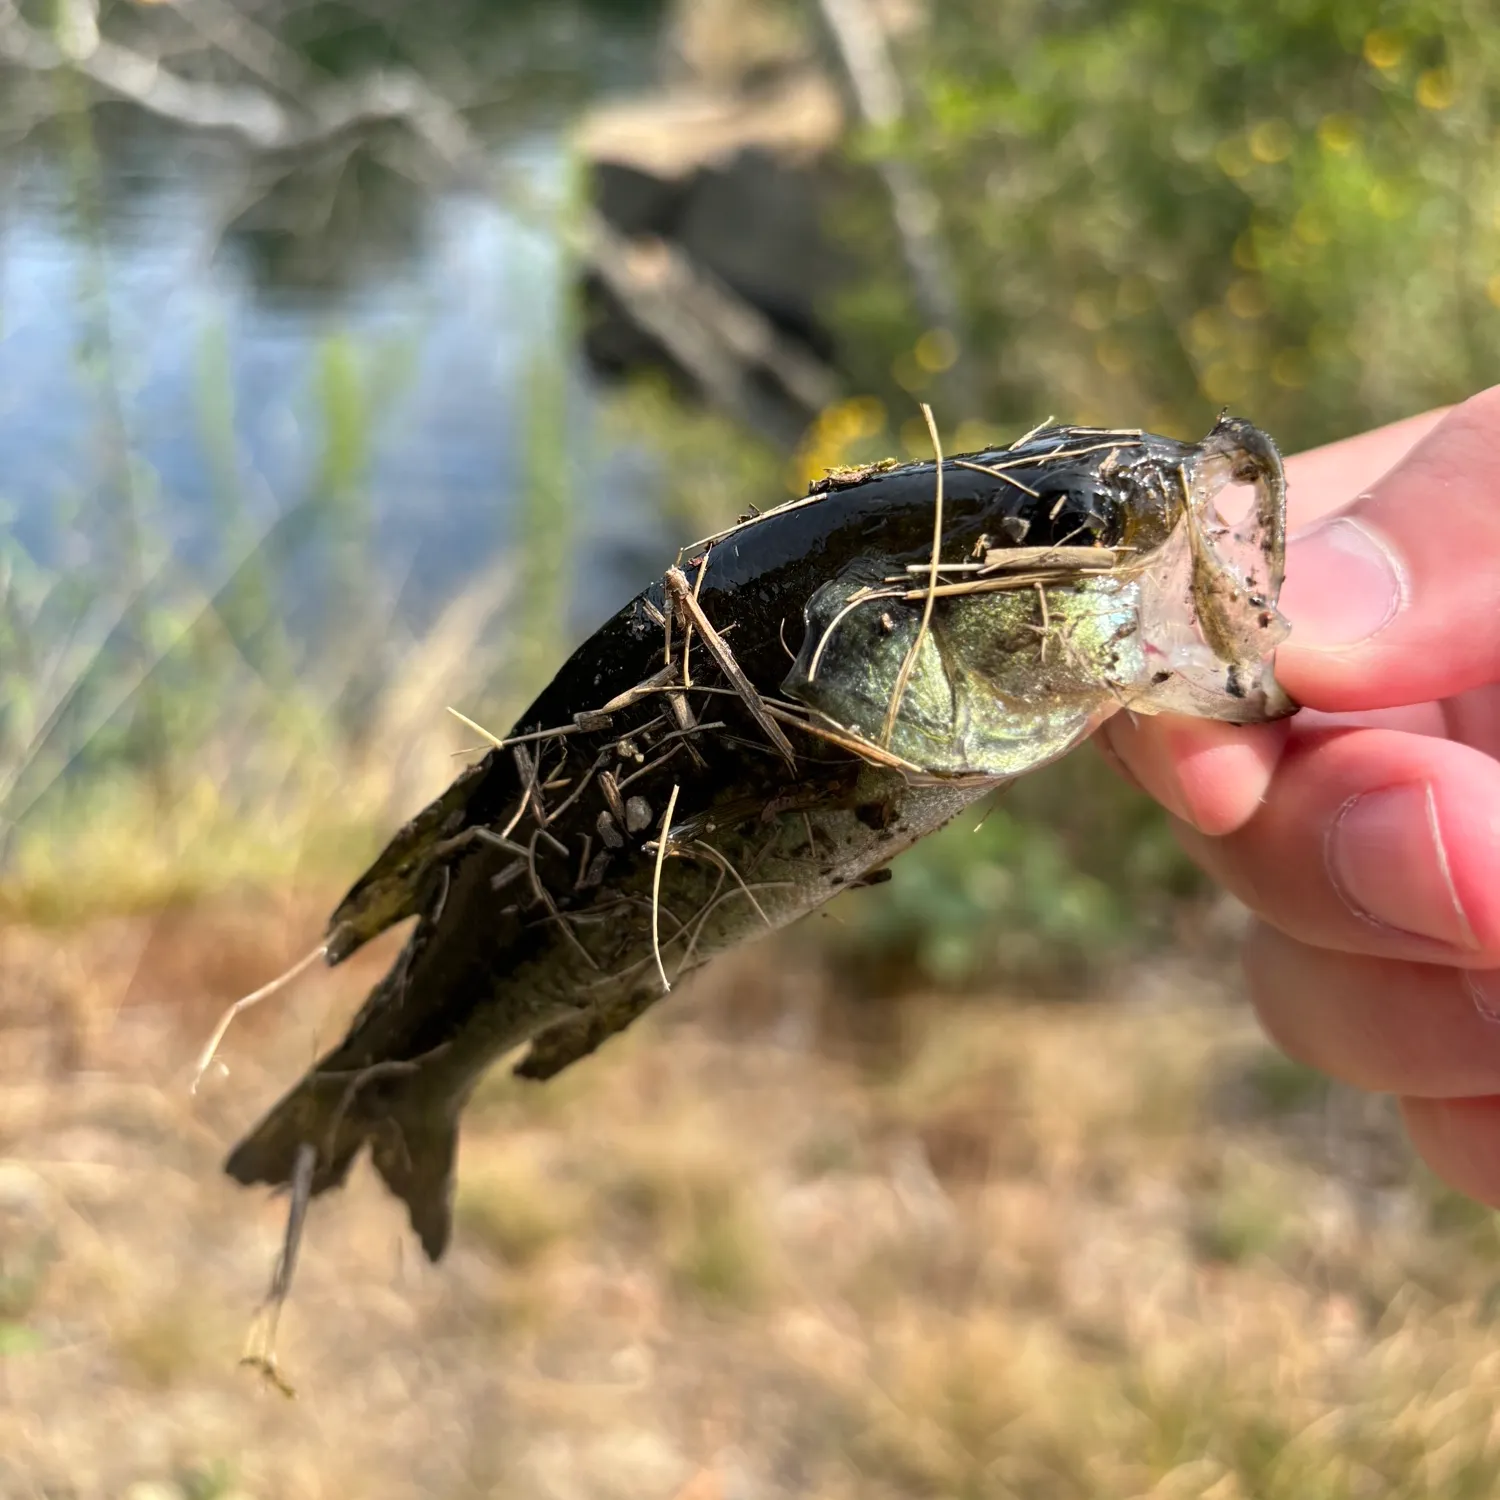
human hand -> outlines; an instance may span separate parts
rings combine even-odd
[[[1244,728],[1197,720],[1117,716],[1101,736],[1101,749],[1168,809],[1191,856],[1255,912],[1245,960],[1253,1002],[1270,1037],[1289,1054],[1353,1085],[1399,1096],[1407,1128],[1421,1156],[1450,1184],[1482,1201],[1500,1202],[1500,386],[1464,403],[1288,460],[1290,547],[1282,607],[1293,633],[1277,654],[1277,677],[1305,711],[1289,721]]]

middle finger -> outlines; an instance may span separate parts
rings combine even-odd
[[[1500,765],[1477,751],[1442,739],[1380,729],[1319,731],[1293,736],[1278,765],[1268,797],[1244,828],[1218,839],[1180,825],[1182,841],[1199,863],[1265,920],[1303,942],[1344,951],[1472,967],[1500,967]]]

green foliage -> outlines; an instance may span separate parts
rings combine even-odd
[[[1233,1265],[1274,1254],[1288,1235],[1287,1202],[1274,1191],[1282,1184],[1252,1179],[1232,1181],[1198,1205],[1191,1239],[1198,1256],[1206,1262]]]
[[[21,1323],[0,1320],[0,1359],[36,1353],[45,1347],[45,1341],[36,1331]]]
[[[876,894],[856,927],[862,943],[885,960],[906,955],[928,979],[960,985],[992,967],[1025,969],[1035,964],[1041,952],[1056,954],[1064,948],[1090,954],[1108,947],[1124,931],[1123,903],[1100,881],[1081,872],[1069,861],[1060,838],[1047,829],[1028,825],[1003,808],[997,808],[977,830],[971,813],[897,864],[889,891]]]
[[[1326,1075],[1276,1052],[1258,1053],[1247,1073],[1246,1080],[1256,1104],[1264,1114],[1275,1116],[1293,1114],[1322,1106],[1328,1097],[1331,1086]]]
[[[863,141],[865,154],[900,153],[921,172],[938,197],[958,276],[978,388],[969,409],[1024,424],[1049,414],[1201,432],[1224,403],[1253,416],[1293,449],[1466,395],[1500,377],[1500,111],[1500,13],[1456,0],[1358,6],[1346,0],[1220,0],[1206,7],[1149,0],[994,5],[985,0],[957,0],[932,8],[930,32],[902,58],[915,101],[909,124],[895,139]],[[899,360],[877,387],[930,388],[919,362]]]
[[[527,464],[521,489],[501,500],[517,519],[515,630],[504,651],[463,638],[468,706],[503,719],[566,653],[578,502],[571,456],[581,442],[632,443],[656,462],[661,513],[683,541],[779,500],[830,464],[928,448],[916,400],[941,395],[937,414],[950,450],[999,439],[1047,415],[1197,433],[1226,402],[1257,420],[1290,449],[1470,393],[1500,373],[1500,16],[1461,0],[1356,5],[1350,0],[1214,0],[1214,4],[943,0],[900,45],[908,114],[899,129],[850,140],[855,161],[899,157],[933,193],[962,316],[958,335],[919,326],[885,195],[871,179],[842,179],[830,210],[863,258],[835,310],[854,389],[812,421],[792,461],[648,379],[606,398],[597,430],[581,424],[567,375],[574,330],[565,313],[535,349],[516,406]],[[329,320],[294,402],[319,436],[314,476],[262,534],[240,458],[228,329],[202,335],[193,396],[216,556],[203,577],[171,555],[157,477],[138,458],[129,350],[117,347],[95,113],[80,79],[59,77],[56,103],[80,254],[74,296],[83,315],[75,363],[88,391],[99,472],[86,494],[53,497],[74,550],[64,565],[42,566],[0,519],[0,866],[39,910],[61,911],[66,890],[105,891],[112,859],[136,900],[230,879],[364,846],[392,811],[349,767],[397,762],[388,700],[410,690],[376,593],[368,477],[374,444],[418,350]],[[1094,765],[1077,759],[1014,788],[976,834],[977,812],[899,862],[892,886],[850,899],[848,936],[881,965],[960,985],[989,970],[1048,974],[1099,961],[1166,931],[1174,901],[1198,888],[1156,812]],[[331,76],[412,63],[442,86],[452,80],[454,35],[475,41],[469,65],[568,98],[597,60],[556,64],[554,30],[590,7],[518,6],[511,29],[490,25],[492,0],[470,0],[421,23],[322,1],[283,18],[286,45]],[[347,232],[378,193],[399,197],[399,233],[416,238],[412,186],[377,151],[290,164],[331,225],[321,281],[287,264],[297,241],[274,212],[242,235],[262,276],[327,295],[372,235]],[[316,553],[327,627],[313,648],[295,646],[284,623],[294,566]],[[652,3],[597,4],[651,20]],[[576,212],[580,183],[568,181],[560,219]]]
[[[522,1269],[538,1261],[570,1228],[569,1206],[562,1201],[557,1185],[545,1181],[535,1171],[498,1166],[465,1179],[460,1186],[455,1207],[457,1223],[472,1243],[487,1250],[511,1268]]]
[[[636,377],[606,399],[601,411],[600,432],[613,442],[641,444],[660,466],[657,503],[669,526],[686,541],[720,530],[752,507],[766,508],[786,498],[789,490],[801,493],[799,486],[786,484],[782,460],[770,446],[739,429],[732,419],[714,411],[688,406],[673,394],[665,380],[654,374]]]
[[[0,909],[56,920],[101,907],[126,908],[212,892],[241,879],[270,884],[334,868],[342,878],[389,822],[419,714],[425,742],[441,734],[444,685],[478,708],[512,708],[522,670],[471,654],[495,608],[460,596],[438,620],[433,639],[402,650],[382,605],[368,476],[381,427],[413,372],[416,347],[407,333],[356,332],[330,317],[293,401],[315,435],[315,462],[302,494],[272,496],[279,509],[268,528],[247,503],[228,330],[212,323],[197,345],[191,442],[205,462],[212,557],[203,565],[174,552],[157,475],[142,459],[136,429],[135,351],[124,344],[110,267],[97,113],[76,78],[59,82],[70,215],[79,250],[73,290],[80,332],[74,354],[93,469],[84,495],[25,498],[52,502],[61,557],[45,561],[26,550],[0,495]],[[551,482],[539,457],[518,508],[544,517],[550,541],[568,533],[570,496],[566,483]],[[538,454],[564,448],[560,400],[547,397],[525,412]],[[561,392],[565,354],[549,345],[535,355],[535,390]],[[315,578],[310,640],[294,643],[284,622]],[[402,661],[424,677],[412,690]]]
[[[215,1458],[203,1463],[190,1465],[179,1469],[175,1476],[175,1484],[185,1500],[227,1500],[237,1492],[235,1466],[227,1459]]]
[[[1040,981],[1070,976],[1162,936],[1175,899],[1202,888],[1196,873],[1170,837],[1164,816],[1091,757],[1077,757],[1024,780],[991,802],[975,807],[893,864],[891,883],[850,899],[846,933],[876,966],[891,972],[908,965],[928,982],[962,986],[991,973]]]

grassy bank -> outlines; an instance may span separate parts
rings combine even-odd
[[[234,1365],[278,1246],[282,1208],[218,1176],[222,1152],[360,997],[383,955],[309,981],[231,1034],[224,1062],[195,1100],[185,1087],[189,1062],[220,1005],[300,951],[317,927],[317,903],[263,903],[92,923],[65,935],[13,924],[0,937],[0,1216],[0,1492],[170,1500],[212,1496],[792,1497],[1227,1497],[1489,1496],[1500,1481],[1492,1320],[1500,1293],[1500,1245],[1492,1217],[1448,1196],[1411,1167],[1389,1109],[1332,1091],[1267,1051],[1212,954],[1123,972],[1060,1008],[1013,989],[958,1002],[915,995],[872,1018],[797,942],[764,945],[718,969],[575,1072],[542,1089],[491,1077],[465,1125],[455,1249],[438,1269],[425,1264],[369,1171],[315,1209],[280,1352],[300,1399],[288,1403]]]

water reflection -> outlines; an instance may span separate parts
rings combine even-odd
[[[473,571],[515,541],[530,386],[545,365],[562,388],[568,443],[555,453],[577,503],[578,571],[603,579],[610,597],[636,585],[665,540],[651,511],[649,461],[592,438],[595,393],[566,335],[565,274],[554,235],[483,195],[414,181],[379,135],[295,162],[258,160],[229,141],[187,136],[123,106],[102,106],[79,122],[57,121],[0,156],[0,489],[20,543],[49,566],[100,564],[123,483],[144,527],[211,586],[226,563],[226,511],[237,512],[237,540],[266,534],[278,517],[319,498],[335,461],[345,513],[358,512],[382,586],[402,620],[418,629]],[[560,121],[519,128],[513,119],[493,148],[544,204],[557,202],[569,175]],[[305,626],[317,620],[317,548],[302,546],[289,612]],[[342,434],[330,402],[330,360],[358,399]]]

